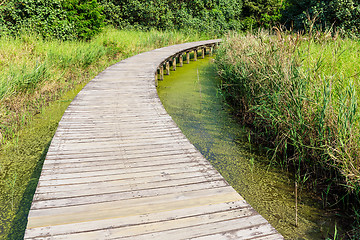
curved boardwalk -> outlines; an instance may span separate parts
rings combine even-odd
[[[240,196],[204,158],[186,138],[166,112],[157,95],[155,77],[157,70],[161,73],[164,67],[169,66],[168,60],[181,53],[205,46],[211,46],[220,40],[212,40],[171,46],[140,54],[122,61],[106,69],[85,86],[68,108],[61,121],[49,149],[29,214],[25,239],[171,239],[282,239],[281,235]]]

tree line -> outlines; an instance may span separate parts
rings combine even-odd
[[[359,35],[360,23],[360,2],[355,0],[219,0],[195,0],[191,1],[181,0],[54,0],[3,0],[0,4],[0,35],[15,35],[30,29],[45,37],[55,38],[63,40],[83,39],[88,40],[97,33],[106,25],[112,25],[118,28],[128,28],[147,29],[154,28],[162,30],[183,29],[189,29],[216,34],[222,34],[229,30],[247,30],[261,27],[267,28],[280,24],[294,30],[308,30],[315,27],[319,29],[337,31],[343,34]]]

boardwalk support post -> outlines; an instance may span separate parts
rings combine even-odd
[[[160,69],[157,69],[157,71],[155,73],[155,85],[157,88],[158,84],[158,71]]]
[[[190,62],[190,53],[188,50],[186,53],[186,63],[189,64]]]
[[[205,57],[206,47],[202,48],[202,55],[201,56],[203,60]]]
[[[183,65],[183,54],[182,52],[179,56],[179,66],[182,67]]]
[[[194,52],[194,61],[197,61],[197,49],[195,49]]]
[[[176,57],[174,57],[172,63],[173,71],[176,71]]]
[[[170,65],[168,60],[165,65],[166,65],[166,71],[165,75],[170,75]]]
[[[162,75],[164,75],[163,66],[160,66],[159,71],[159,80],[163,80],[164,76]]]

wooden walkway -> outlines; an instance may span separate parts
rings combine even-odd
[[[191,51],[198,50],[202,52],[205,46],[211,47],[220,40],[211,40],[171,46],[143,53],[122,61],[108,68],[92,80],[77,96],[65,112],[49,149],[29,214],[25,239],[157,239],[161,240],[192,239],[283,239],[281,235],[236,192],[185,137],[163,107],[157,95],[155,78],[161,78],[161,74],[172,66],[168,63],[175,63],[174,58]]]

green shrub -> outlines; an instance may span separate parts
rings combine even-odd
[[[287,0],[287,6],[283,12],[283,22],[287,24],[287,26],[300,30],[308,30],[311,28],[315,27],[319,30],[324,30],[331,29],[347,35],[355,35],[360,36],[360,5],[359,1],[349,0],[309,0],[303,1]]]
[[[104,8],[104,12],[106,16],[106,22],[110,23],[117,27],[124,27],[129,26],[144,29],[154,28],[163,30],[180,29],[193,29],[202,32],[210,32],[218,34],[226,32],[227,30],[240,29],[241,26],[242,0],[218,0],[214,1],[210,0],[183,1],[163,0],[144,1],[136,0],[125,0],[121,1],[113,0],[102,0],[101,4]]]
[[[104,18],[102,14],[102,7],[100,7],[96,0],[13,0],[9,0],[0,7],[0,35],[17,35],[21,32],[32,31],[46,38],[56,38],[62,40],[83,39],[87,40],[100,31],[104,24]]]
[[[105,21],[105,25],[111,25],[115,27],[119,28],[123,27],[125,23],[124,22],[122,17],[123,15],[121,8],[118,3],[118,1],[106,0],[100,0],[101,7],[103,8],[103,13],[105,18],[104,21]]]
[[[74,36],[74,26],[68,21],[66,12],[62,11],[61,0],[10,0],[2,5],[0,8],[0,35],[11,34],[13,35],[27,29],[40,34],[45,37],[55,37],[59,39],[72,39]]]
[[[62,2],[63,7],[67,14],[67,18],[70,23],[74,25],[75,32],[75,36],[79,39],[83,39],[88,40],[97,33],[101,31],[101,30],[104,25],[104,20],[105,16],[102,15],[103,7],[98,4],[96,0],[67,0]]]
[[[278,23],[281,18],[281,13],[280,11],[283,7],[283,0],[263,0],[259,1],[253,0],[245,0],[243,9],[244,29],[247,30],[250,28],[256,28],[258,27],[267,28],[271,27],[277,23]]]

